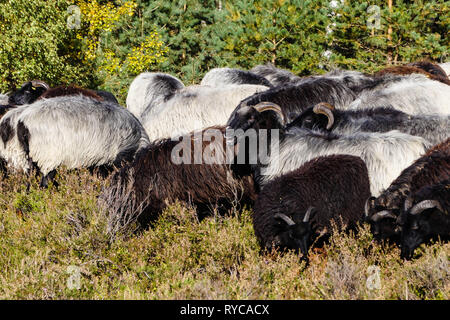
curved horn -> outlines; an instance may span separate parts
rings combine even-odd
[[[364,211],[365,209],[365,216],[367,217],[369,216],[370,202],[371,202],[376,199],[376,198],[372,196],[370,197],[366,200]]]
[[[51,89],[50,88],[50,86],[45,82],[41,80],[32,80],[31,82],[33,87],[37,88],[38,87],[42,87],[46,89],[47,90]]]
[[[384,218],[390,218],[397,219],[397,215],[396,217],[390,210],[382,210],[384,211],[380,211],[374,214],[371,218],[372,221],[377,222],[381,219]]]
[[[311,214],[315,209],[314,207],[310,206],[305,214],[304,219],[303,217],[303,222],[305,223],[309,221]]]
[[[260,113],[270,110],[275,112],[279,115],[282,120],[283,124],[285,123],[285,117],[282,111],[280,106],[274,103],[270,102],[261,102],[256,105],[252,107],[257,110]]]
[[[326,129],[329,130],[331,129],[334,123],[334,116],[332,110],[334,110],[334,107],[327,103],[323,102],[314,106],[313,111],[313,112],[317,114],[321,114],[325,115],[328,119],[328,123],[327,124]]]
[[[415,215],[419,214],[424,211],[428,209],[435,208],[435,207],[439,209],[440,211],[444,211],[442,207],[438,201],[434,200],[424,200],[416,204],[412,209],[411,207],[410,213],[411,215]]]
[[[277,214],[273,217],[278,218],[282,219],[285,222],[290,226],[295,225],[295,223],[291,218],[284,214]]]

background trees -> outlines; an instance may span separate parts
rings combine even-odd
[[[5,92],[32,78],[40,78],[52,84],[73,83],[93,88],[100,87],[115,92],[123,102],[129,84],[135,75],[146,70],[168,72],[181,78],[186,84],[197,83],[207,71],[214,67],[229,66],[249,69],[257,64],[268,62],[302,75],[324,72],[335,67],[354,69],[372,72],[388,64],[397,64],[427,57],[439,61],[446,61],[449,48],[450,8],[448,1],[441,0],[421,1],[394,0],[390,9],[387,1],[309,0],[277,0],[273,1],[251,0],[182,0],[170,1],[118,0],[114,1],[92,0],[53,0],[43,1],[10,0],[0,2],[0,91]],[[76,11],[68,9],[70,5],[76,5],[79,10],[79,24],[69,29],[68,22],[76,22]]]

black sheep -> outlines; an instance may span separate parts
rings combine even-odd
[[[366,221],[371,224],[371,229],[376,239],[380,240],[384,240],[388,239],[397,243],[400,241],[400,235],[396,230],[396,220],[400,214],[403,208],[403,204],[407,197],[416,192],[423,187],[433,185],[443,180],[450,179],[450,138],[444,142],[434,147],[423,156],[418,159],[410,166],[404,170],[378,198],[369,198],[366,205]]]
[[[268,248],[276,247],[299,250],[306,256],[309,246],[322,233],[329,234],[331,227],[331,222],[333,218],[339,227],[354,228],[361,219],[365,201],[370,195],[369,177],[366,165],[359,157],[348,155],[332,155],[311,160],[298,169],[274,179],[265,186],[258,196],[254,207],[253,222],[255,233],[263,247]]]
[[[81,95],[92,98],[99,101],[107,101],[115,103],[119,103],[112,93],[106,91],[86,89],[74,85],[66,86],[59,86],[52,88],[46,83],[40,80],[34,80],[25,83],[16,91],[9,96],[8,104],[12,106],[16,106],[34,103],[36,101],[40,99],[72,95]]]
[[[439,238],[444,241],[448,241],[450,237],[450,180],[445,180],[433,185],[424,187],[412,195],[405,201],[404,210],[397,220],[397,223],[401,232],[401,257],[407,259],[411,258],[416,248],[422,243]]]
[[[226,142],[224,138],[225,127],[213,127],[184,136],[180,142],[166,139],[152,143],[138,153],[133,162],[123,167],[111,177],[109,187],[104,190],[100,198],[106,205],[109,212],[109,220],[110,232],[125,227],[130,216],[142,227],[146,227],[158,217],[167,204],[179,201],[195,205],[200,216],[211,212],[211,206],[217,206],[220,211],[228,209],[235,205],[253,204],[256,197],[253,186],[253,180],[249,177],[238,178],[234,176],[229,166],[225,163],[226,149]],[[182,160],[174,158],[181,154]],[[212,155],[209,161],[207,157],[208,153]]]

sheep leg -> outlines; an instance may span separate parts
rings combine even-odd
[[[40,187],[45,189],[48,188],[48,183],[51,181],[55,187],[58,187],[59,184],[55,181],[54,180],[54,179],[56,175],[56,170],[53,170],[48,173],[48,174],[43,176],[41,181],[40,183]]]
[[[2,173],[2,177],[3,179],[7,179],[8,177],[7,163],[6,162],[4,159],[0,158],[0,170]]]

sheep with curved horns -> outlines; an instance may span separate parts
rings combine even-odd
[[[450,86],[440,82],[429,79],[423,75],[419,74],[412,74],[407,76],[385,76],[384,79],[390,79],[393,81],[383,81],[383,83],[372,89],[363,91],[346,109],[370,109],[385,105],[389,105],[396,109],[411,115],[424,114],[433,114],[450,115]]]
[[[17,90],[9,96],[8,104],[15,106],[31,104],[38,100],[62,96],[81,95],[95,99],[99,101],[108,101],[118,103],[117,99],[115,98],[113,94],[106,91],[85,89],[74,85],[66,86],[59,86],[52,88],[46,83],[40,80],[35,80],[24,83],[19,90]]]
[[[450,179],[450,138],[440,144],[435,146],[412,164],[401,172],[399,176],[376,198],[372,197],[367,200],[365,211],[365,219],[370,224],[372,232],[377,240],[388,240],[399,243],[399,234],[396,230],[396,225],[395,221],[402,211],[402,205],[408,196],[418,191],[420,188],[438,183],[443,180]]]
[[[49,181],[53,179],[59,166],[64,165],[69,169],[86,167],[90,168],[99,167],[105,169],[115,166],[119,166],[125,161],[131,161],[137,151],[149,143],[148,138],[142,126],[136,118],[124,108],[112,102],[101,102],[82,96],[64,96],[50,99],[44,99],[29,105],[25,105],[9,112],[0,120],[0,133],[3,143],[0,149],[0,155],[10,165],[18,169],[28,171],[35,167],[43,174],[41,185],[45,187]]]
[[[308,81],[300,82],[293,84],[288,84],[276,87],[262,92],[256,93],[241,101],[237,106],[231,115],[232,118],[240,109],[250,106],[254,106],[262,102],[271,102],[280,106],[284,116],[290,122],[310,106],[322,102],[327,102],[339,108],[344,108],[350,104],[356,97],[353,91],[343,84],[338,81],[331,79],[314,78]]]
[[[405,200],[403,211],[396,221],[399,227],[401,234],[401,257],[405,259],[411,259],[415,249],[422,243],[439,239],[443,241],[449,241],[450,237],[450,180],[445,180],[438,183],[420,189]]]
[[[243,84],[248,84],[263,85],[268,87],[272,86],[270,82],[265,78],[250,71],[246,71],[234,68],[214,68],[206,73],[201,81],[200,85],[207,85],[215,87],[219,87],[225,85],[236,84],[234,85]]]
[[[342,134],[350,134],[355,131],[374,132],[385,132],[393,130],[398,130],[405,133],[422,137],[433,145],[435,145],[447,139],[450,132],[450,116],[430,115],[408,115],[403,112],[390,107],[380,107],[371,109],[355,110],[339,110],[327,103],[320,103],[307,109],[293,121],[291,125],[310,129],[331,131]]]
[[[263,247],[270,249],[274,247],[293,249],[300,249],[305,257],[311,244],[319,237],[330,234],[332,228],[331,221],[334,220],[338,227],[353,229],[362,219],[365,201],[370,194],[369,180],[367,168],[364,162],[358,157],[347,155],[332,155],[324,157],[318,157],[306,163],[297,169],[271,180],[259,194],[254,206],[252,218],[255,234]],[[325,240],[326,236],[320,239]]]
[[[123,167],[110,177],[110,186],[104,190],[100,198],[100,205],[106,204],[108,212],[108,219],[109,232],[113,236],[118,232],[127,230],[133,222],[137,222],[140,227],[147,227],[150,221],[154,221],[168,204],[177,201],[195,205],[198,213],[201,217],[211,213],[211,207],[217,207],[220,213],[237,205],[252,204],[256,197],[251,178],[234,176],[229,167],[224,160],[226,156],[226,142],[223,138],[225,127],[212,127],[183,136],[181,140],[165,139],[152,143],[141,151],[132,162]],[[182,153],[182,159],[174,159]],[[195,160],[198,155],[200,159]]]
[[[168,74],[156,72],[145,72],[138,75],[132,82],[129,88],[126,100],[127,109],[139,119],[140,119],[145,110],[147,112],[157,112],[159,108],[177,92],[185,87],[183,83],[177,78]]]
[[[164,138],[175,137],[183,135],[195,130],[199,130],[208,127],[218,125],[224,125],[235,107],[241,100],[257,92],[265,91],[268,87],[259,85],[244,84],[242,85],[228,85],[220,88],[216,87],[192,85],[179,90],[172,96],[159,106],[158,112],[153,112],[152,109],[147,108],[141,116],[141,121],[151,141]]]
[[[422,138],[405,134],[395,130],[383,133],[356,132],[350,135],[338,135],[333,133],[313,131],[293,126],[285,125],[282,111],[280,107],[272,103],[269,109],[266,103],[261,106],[247,107],[240,109],[228,122],[229,127],[235,130],[240,129],[244,130],[253,129],[258,133],[263,129],[270,131],[276,130],[273,134],[278,133],[279,144],[277,152],[271,152],[272,142],[277,138],[267,140],[267,145],[258,140],[259,147],[269,151],[269,156],[261,161],[258,154],[258,161],[262,164],[257,164],[255,168],[250,165],[250,169],[253,173],[255,181],[260,188],[264,188],[269,181],[283,174],[298,168],[308,161],[320,156],[336,154],[347,154],[357,156],[363,159],[368,169],[371,185],[371,194],[377,195],[388,186],[395,177],[424,153],[429,144]],[[239,153],[243,152],[245,156],[240,158],[248,159],[250,155],[245,154],[249,151],[245,146],[245,140],[249,135],[236,133],[233,141],[239,145]],[[236,165],[236,169],[248,174],[249,170],[248,163]],[[243,144],[242,148],[239,144]]]

